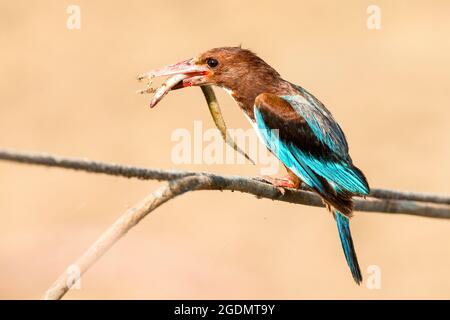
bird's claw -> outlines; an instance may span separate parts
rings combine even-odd
[[[295,182],[288,178],[280,178],[267,176],[263,176],[258,179],[264,182],[268,183],[276,187],[291,188],[295,188]]]
[[[295,188],[296,184],[291,179],[287,178],[279,178],[267,176],[261,176],[263,177],[258,177],[257,180],[266,183],[270,184],[278,189],[283,196],[286,192],[286,188]]]

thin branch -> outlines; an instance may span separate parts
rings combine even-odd
[[[403,192],[394,190],[382,189],[372,189],[370,195],[375,198],[386,199],[409,200],[414,201],[427,202],[439,204],[445,204],[450,205],[450,197],[442,195],[436,194],[427,193],[407,192]]]
[[[59,277],[45,293],[42,299],[47,300],[59,300],[68,292],[70,288],[78,279],[72,279],[73,275],[69,271],[76,267],[79,272],[79,277],[83,274],[102,256],[121,238],[132,228],[136,225],[147,215],[166,202],[188,191],[194,190],[201,186],[205,187],[211,182],[204,177],[195,176],[193,177],[187,177],[172,181],[159,188],[134,207],[129,209],[114,222],[89,248],[82,256],[63,273]]]
[[[203,190],[222,190],[239,191],[252,194],[258,197],[313,206],[323,206],[320,197],[310,191],[286,189],[283,193],[277,188],[256,178],[236,176],[229,176],[203,172],[193,172],[170,170],[163,170],[143,168],[91,161],[84,159],[63,158],[51,155],[17,152],[0,148],[0,160],[20,163],[62,168],[146,180],[165,180],[169,182],[148,196],[133,208],[129,209],[112,224],[71,267],[76,267],[79,272],[79,277],[83,274],[122,237],[148,214],[164,203],[188,191]],[[373,189],[368,199],[356,198],[354,202],[356,211],[398,213],[439,218],[450,218],[450,205],[450,197],[431,194],[427,194],[378,189]],[[201,87],[216,125],[220,130],[225,141],[236,150],[241,153],[246,154],[226,135],[226,126],[212,88],[208,87]],[[67,269],[52,285],[41,298],[49,300],[61,299],[75,282],[72,278]]]
[[[17,152],[0,149],[0,160],[77,170],[89,172],[147,180],[163,180],[168,181],[191,176],[207,177],[212,181],[209,190],[222,190],[239,191],[252,194],[258,197],[313,206],[323,206],[320,197],[310,191],[286,189],[284,195],[276,188],[269,184],[262,182],[257,178],[237,176],[220,175],[211,173],[153,169],[98,162],[81,159],[63,158],[50,155]],[[394,213],[400,213],[426,217],[443,218],[450,218],[450,206],[435,204],[450,204],[450,197],[427,194],[404,192],[380,189],[374,189],[369,199],[355,198],[355,211]]]
[[[70,270],[76,267],[80,277],[120,239],[132,228],[139,223],[142,219],[161,205],[174,198],[189,191],[204,190],[233,190],[247,192],[258,196],[275,199],[276,195],[287,198],[281,200],[315,206],[322,206],[321,199],[311,192],[286,190],[285,194],[281,195],[278,190],[266,184],[240,177],[224,177],[196,174],[192,176],[183,177],[169,182],[155,191],[134,207],[128,210],[113,223],[89,248],[82,256],[63,273],[59,277],[46,292],[42,298],[46,300],[59,300],[68,292],[77,279],[73,279]],[[414,204],[410,203],[405,207],[407,201],[391,200],[363,200],[357,199],[355,209],[362,211],[399,212],[403,213],[410,210],[410,214],[422,215],[429,210],[429,214],[434,216],[449,217],[449,209],[441,209],[440,213],[434,209],[428,208],[423,204]],[[423,213],[417,213],[419,208]]]

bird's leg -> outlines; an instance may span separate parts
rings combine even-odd
[[[296,183],[293,181],[287,176],[279,178],[277,177],[266,176],[262,176],[261,179],[262,180],[272,185],[277,187],[288,188],[296,188]]]
[[[279,191],[284,195],[285,191],[285,188],[289,188],[298,189],[301,185],[301,181],[291,170],[286,167],[287,172],[286,176],[281,178],[275,177],[265,176],[261,177],[261,180],[270,184],[278,188]]]

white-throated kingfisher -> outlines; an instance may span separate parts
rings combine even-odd
[[[344,133],[329,111],[317,98],[301,87],[282,79],[278,72],[255,54],[249,50],[238,47],[223,47],[209,50],[191,59],[153,71],[153,76],[183,75],[182,79],[173,89],[192,86],[213,85],[223,88],[229,92],[250,121],[263,143],[286,167],[288,174],[286,179],[273,179],[267,180],[278,186],[298,188],[302,182],[321,197],[327,207],[334,215],[346,260],[356,283],[361,284],[362,278],[349,227],[349,219],[352,215],[352,197],[369,195],[369,185],[363,173],[352,162]]]

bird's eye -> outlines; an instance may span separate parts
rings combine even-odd
[[[219,64],[218,60],[217,60],[213,58],[208,58],[207,61],[206,60],[208,66],[212,68],[214,68]]]

